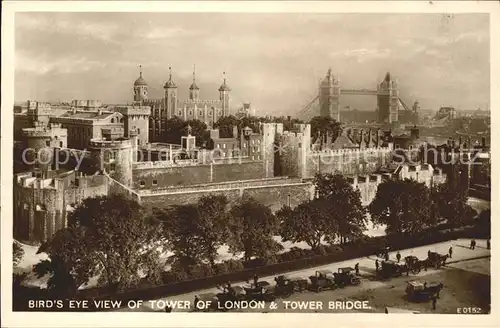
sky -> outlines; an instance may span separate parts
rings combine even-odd
[[[76,99],[97,99],[107,103],[125,103],[133,101],[133,83],[139,74],[139,64],[149,87],[149,98],[160,98],[171,67],[174,81],[179,86],[179,98],[186,100],[196,64],[196,79],[202,99],[218,99],[218,89],[226,72],[227,82],[231,88],[232,106],[237,107],[244,102],[250,102],[258,115],[295,115],[318,93],[318,84],[329,68],[338,76],[342,87],[374,89],[388,71],[399,81],[401,99],[410,107],[416,99],[422,108],[436,110],[443,105],[464,109],[489,108],[490,90],[489,20],[487,14],[345,14],[177,13],[50,13],[16,13],[15,21],[15,101],[69,101]],[[344,96],[341,100],[342,105],[361,110],[373,110],[376,106],[376,97],[358,96]]]

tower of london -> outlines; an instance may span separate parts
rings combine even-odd
[[[148,99],[148,85],[143,76],[141,67],[140,75],[134,83],[134,102],[136,105],[147,106],[151,107],[151,113],[149,125],[149,140],[152,142],[161,141],[166,130],[167,120],[176,117],[186,121],[195,119],[204,122],[208,128],[212,128],[215,122],[221,117],[229,115],[231,106],[230,97],[231,88],[228,85],[224,74],[223,82],[218,89],[219,93],[219,99],[215,100],[204,100],[200,99],[200,89],[196,82],[196,72],[194,68],[193,72],[192,83],[189,87],[189,99],[178,99],[178,87],[174,81],[171,68],[169,68],[169,77],[167,81],[164,85],[164,97],[160,99]]]

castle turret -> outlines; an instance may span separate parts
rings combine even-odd
[[[124,137],[130,137],[130,131],[135,131],[138,141],[137,139],[139,145],[142,146],[146,145],[149,141],[149,118],[151,114],[151,108],[148,106],[123,106],[115,108],[124,116]]]
[[[177,87],[175,83],[173,82],[172,77],[172,70],[170,66],[169,68],[169,80],[165,83],[164,87],[165,91],[165,99],[164,97],[165,104],[164,108],[166,109],[166,117],[170,118],[176,115],[177,115]]]
[[[144,79],[143,80],[142,71],[142,67],[140,64],[140,75],[138,79],[134,82],[134,101],[137,102],[141,103],[146,100],[147,100],[148,96],[148,85]]]
[[[52,169],[54,157],[54,148],[63,148],[67,147],[67,129],[62,128],[60,124],[56,124],[52,123],[46,126],[44,123],[36,121],[32,128],[24,128],[22,132],[25,142],[23,154],[23,160],[25,164],[40,169],[44,173]]]
[[[224,71],[224,76],[223,83],[218,90],[220,94],[220,100],[222,104],[222,105],[223,116],[229,116],[230,110],[230,94],[229,94],[231,90],[227,84],[226,85],[226,80],[225,73]]]
[[[102,138],[91,139],[89,149],[92,158],[98,169],[109,174],[111,178],[112,178],[126,186],[132,186],[132,165],[134,157],[134,140],[130,138],[125,138],[121,137],[115,138],[114,133],[109,129],[104,131],[103,129]]]
[[[199,100],[199,88],[196,83],[196,78],[195,74],[196,74],[195,70],[195,66],[194,65],[193,74],[193,82],[190,87],[189,90],[189,99],[192,100]]]

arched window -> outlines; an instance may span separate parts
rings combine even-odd
[[[111,123],[114,123],[114,118],[111,118]]]

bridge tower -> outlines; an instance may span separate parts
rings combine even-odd
[[[325,78],[320,84],[319,89],[320,116],[331,117],[339,122],[340,120],[340,85],[338,77],[333,76],[331,68],[329,69]]]
[[[391,123],[398,122],[398,112],[399,108],[398,104],[399,98],[399,91],[397,82],[394,80],[392,80],[389,72],[388,71],[384,79],[377,87],[378,118],[380,123]]]

